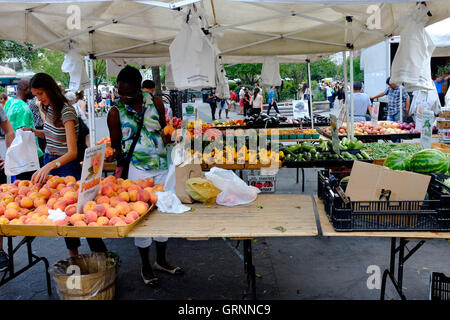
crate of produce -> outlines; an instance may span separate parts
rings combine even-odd
[[[346,186],[350,172],[334,172],[332,173],[328,170],[323,170],[318,172],[318,196],[324,203],[325,210],[330,221],[336,231],[446,231],[450,231],[450,196],[444,196],[437,200],[407,201],[388,201],[384,200],[374,201],[351,201],[351,199],[342,197],[339,193],[345,192]]]
[[[432,272],[430,275],[430,300],[438,300],[449,301],[450,299],[450,277],[448,277],[444,274],[442,273]]]

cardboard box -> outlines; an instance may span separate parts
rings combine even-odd
[[[355,161],[353,165],[346,191],[346,195],[353,201],[375,201],[380,200],[380,196],[383,189],[391,191],[390,200],[394,201],[411,200],[420,201],[424,200],[431,178],[430,176],[406,171],[395,171],[383,166],[376,165],[360,161]]]

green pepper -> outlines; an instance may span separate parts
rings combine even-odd
[[[359,149],[363,148],[364,144],[363,142],[359,141],[357,141],[354,146],[354,149]]]
[[[290,152],[295,153],[299,152],[302,148],[303,147],[299,144],[294,144],[296,145],[290,145],[285,148],[286,150]]]
[[[300,154],[298,154],[296,160],[297,162],[301,162],[304,161],[303,156]]]
[[[307,152],[311,152],[309,153],[313,154],[317,153],[317,149],[315,147],[311,147],[313,148],[309,148],[311,149]]]
[[[305,161],[311,161],[311,154],[308,152],[304,152],[303,155],[303,159],[304,157]]]

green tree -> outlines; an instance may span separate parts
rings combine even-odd
[[[257,77],[261,74],[262,68],[262,64],[237,64],[239,65],[226,66],[225,68],[228,79],[239,79],[242,81],[241,85],[253,85],[258,79]]]
[[[38,57],[38,54],[43,50],[30,50],[26,47],[14,41],[0,40],[0,63],[5,63],[9,59],[14,58],[18,59],[21,64],[22,64],[19,69],[23,69],[24,66],[30,68],[32,64]],[[26,46],[31,44],[25,43]]]
[[[37,73],[42,72],[46,73],[53,77],[56,82],[59,82],[63,85],[61,86],[68,87],[70,78],[68,73],[64,73],[61,69],[62,64],[64,60],[64,53],[59,52],[53,50],[43,49],[38,55],[36,59],[31,64],[33,72]]]
[[[359,56],[353,59],[353,66],[354,82],[363,82],[364,80],[364,70],[361,70],[360,65],[360,56]],[[350,59],[349,59],[345,62],[347,62],[347,78],[349,82],[350,80]],[[342,73],[343,75],[343,71],[342,69]]]
[[[280,76],[283,78],[289,78],[293,79],[292,83],[295,88],[298,88],[300,83],[307,81],[307,66],[308,65],[304,64],[303,64],[282,63],[281,65],[280,63]]]
[[[314,80],[319,81],[324,78],[330,77],[339,79],[343,77],[342,67],[333,62],[330,58],[326,57],[318,61],[311,63],[310,67],[311,71],[311,79]]]

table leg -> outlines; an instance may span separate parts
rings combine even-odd
[[[396,247],[396,238],[392,238],[391,241],[390,267],[384,271],[382,279],[382,283],[380,296],[380,300],[384,300],[386,285],[387,277],[388,275],[395,288],[402,300],[406,300],[406,297],[403,292],[403,278],[404,264],[425,242],[424,240],[420,241],[405,257],[405,249],[406,245],[409,241],[400,237],[399,247]],[[398,261],[397,280],[395,277],[395,260],[397,252],[399,253]]]
[[[249,293],[252,300],[256,300],[256,277],[255,268],[252,262],[252,247],[251,240],[243,240],[244,250],[244,266],[245,272],[247,276],[247,289],[244,295],[245,298]]]
[[[305,175],[304,168],[301,168],[302,172],[302,193],[304,193],[305,183]]]
[[[14,249],[13,244],[12,237],[8,237],[8,247],[9,263],[9,267],[0,281],[0,287],[15,278],[35,265],[41,261],[43,261],[45,265],[47,288],[48,294],[51,295],[52,293],[50,277],[48,270],[49,266],[48,260],[44,257],[39,257],[33,254],[31,244],[35,237],[25,237]],[[29,264],[16,272],[14,269],[14,254],[25,244],[27,245],[28,263]],[[7,273],[10,276],[6,277]]]
[[[296,184],[300,183],[299,182],[299,168],[296,168]]]

